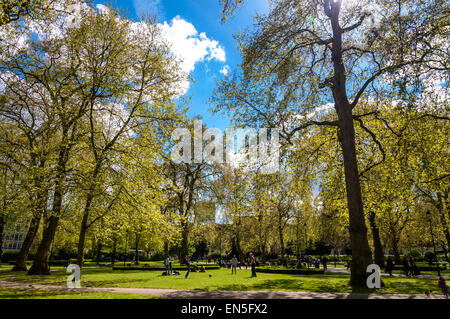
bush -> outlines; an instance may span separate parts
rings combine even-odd
[[[151,262],[152,261],[160,261],[165,259],[164,253],[160,251],[158,251],[149,258]]]
[[[218,252],[214,252],[210,254],[210,258],[213,259],[219,259],[221,256],[222,255]]]
[[[412,250],[412,252],[411,250],[409,254],[411,257],[412,255],[416,262],[417,261],[422,261],[424,259],[421,253],[417,250]]]
[[[18,254],[20,252],[16,251],[5,251],[7,252],[3,252],[1,260],[3,261],[1,262],[8,263],[15,262],[17,260]]]
[[[290,274],[303,274],[307,275],[312,274],[310,275],[319,274],[324,274],[324,270],[320,269],[274,269],[268,268],[256,267],[256,272],[265,273],[269,273]]]
[[[296,266],[297,269],[306,269],[307,267],[306,263],[302,262],[298,262]]]
[[[424,256],[424,259],[429,263],[427,264],[432,265],[436,260],[435,253],[430,251],[427,251]]]

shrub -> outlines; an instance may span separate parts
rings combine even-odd
[[[310,275],[319,274],[324,274],[324,270],[320,269],[282,269],[264,268],[256,267],[256,271],[262,273],[270,273],[289,274],[312,274]]]
[[[416,261],[422,261],[423,259],[423,257],[421,253],[417,250],[414,250],[410,251],[409,255],[413,256]]]
[[[151,261],[160,261],[165,259],[164,253],[160,251],[159,251],[155,253],[149,258],[150,260]],[[141,258],[140,260],[142,260]]]
[[[424,259],[429,263],[427,264],[432,265],[436,260],[435,253],[430,251],[427,251],[424,256]]]
[[[20,252],[16,251],[6,251],[5,253],[4,251],[1,257],[2,262],[7,263],[15,262],[17,260],[18,254]]]
[[[307,268],[306,265],[307,267],[306,263],[302,262],[298,262],[296,266],[297,269],[305,269]]]

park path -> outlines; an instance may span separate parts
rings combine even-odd
[[[296,292],[272,291],[212,291],[190,290],[157,289],[143,288],[112,288],[87,287],[75,289],[79,291],[90,292],[124,293],[148,295],[171,299],[428,299],[427,295],[411,294],[366,294],[344,293]],[[16,282],[0,280],[0,288],[23,289],[35,290],[66,291],[73,290],[63,286],[34,284],[22,282]],[[443,295],[433,295],[431,299],[444,299]]]

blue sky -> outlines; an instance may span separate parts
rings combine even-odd
[[[236,69],[241,61],[236,48],[236,43],[232,35],[239,31],[252,26],[253,21],[252,17],[256,12],[263,13],[267,11],[267,0],[248,0],[241,10],[228,22],[224,24],[220,23],[220,17],[221,8],[218,0],[116,0],[114,5],[127,11],[129,17],[135,19],[145,13],[157,14],[159,20],[169,31],[184,59],[188,62],[186,68],[194,79],[196,83],[191,83],[185,96],[191,96],[191,103],[190,116],[201,115],[208,127],[216,127],[223,130],[229,126],[229,119],[217,115],[212,118],[209,108],[208,101],[215,86],[215,80],[223,78],[222,72],[228,68],[230,73]],[[107,4],[109,1],[95,1],[95,3]],[[192,32],[186,37],[184,33],[188,29]],[[198,34],[192,34],[194,27]]]

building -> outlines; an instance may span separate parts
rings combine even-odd
[[[3,246],[3,252],[10,251],[19,251],[21,248],[26,234],[27,228],[27,221],[23,221],[7,222],[4,229]]]

